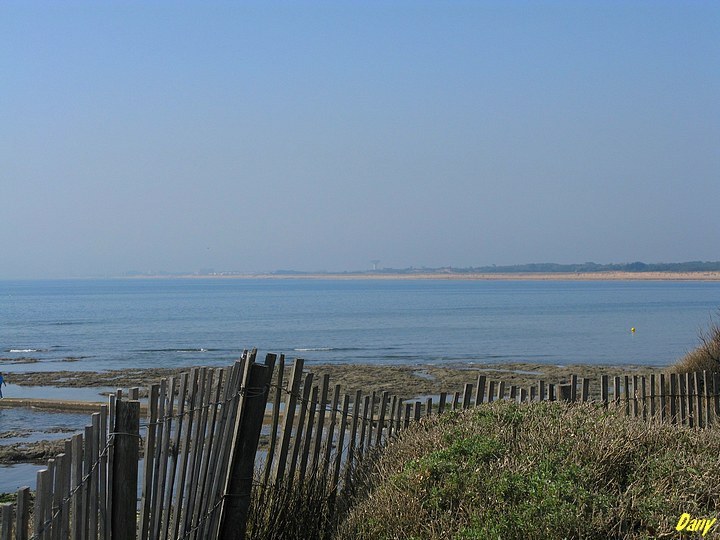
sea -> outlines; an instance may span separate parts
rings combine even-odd
[[[523,362],[556,364],[669,365],[698,344],[698,334],[716,318],[720,304],[720,282],[635,281],[507,281],[312,279],[222,279],[191,278],[41,281],[0,281],[0,368],[11,380],[13,372],[51,370],[101,371],[128,368],[210,366],[228,365],[247,348],[305,358],[306,363],[339,363],[397,365],[445,364],[452,365]]]
[[[285,354],[289,358],[302,357],[310,367],[314,363],[339,363],[418,366],[430,364],[472,367],[492,363],[644,365],[668,366],[698,344],[698,335],[719,317],[720,282],[628,281],[475,281],[425,280],[217,279],[193,278],[42,281],[0,281],[0,368],[9,384],[3,390],[12,397],[98,400],[98,390],[16,386],[12,381],[14,372],[94,370],[101,380],[103,371],[130,368],[210,366],[227,366],[248,349]],[[0,444],[29,443],[37,440],[67,437],[82,430],[90,416],[79,413],[55,413],[22,408],[0,409]],[[25,484],[33,488],[41,464],[0,465],[0,493],[13,492]]]

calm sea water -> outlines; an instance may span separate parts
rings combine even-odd
[[[0,370],[7,372],[47,370],[92,370],[229,364],[245,347],[303,357],[309,362],[397,364],[514,362],[523,361],[558,364],[581,363],[668,365],[697,344],[698,331],[706,327],[720,306],[720,284],[699,282],[567,282],[427,281],[175,279],[171,280],[100,280],[0,282]],[[37,363],[17,364],[6,360],[24,357],[36,359]]]
[[[384,364],[473,363],[528,361],[553,364],[584,363],[668,365],[697,344],[697,331],[706,327],[720,305],[720,284],[663,282],[538,282],[227,280],[196,279],[190,280],[153,280],[0,282],[0,368],[12,383],[12,372],[44,370],[96,370],[158,366],[227,365],[246,348],[254,347],[316,362],[343,362]],[[3,443],[63,436],[44,432],[49,428],[82,429],[88,416],[41,413],[27,409],[0,409],[0,433],[20,429],[15,439],[5,439]],[[0,492],[16,491],[22,484],[34,487],[39,464],[0,465]],[[67,389],[36,389],[11,385],[4,389],[10,395],[24,397],[51,396],[67,399]],[[97,390],[72,391],[76,399],[97,399]],[[11,359],[34,358],[36,363],[16,364]]]

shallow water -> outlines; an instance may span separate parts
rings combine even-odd
[[[36,476],[38,471],[46,468],[45,466],[36,464],[20,463],[21,464],[5,465],[0,464],[0,493],[8,493],[15,492],[22,487],[29,486],[33,491],[36,486]]]

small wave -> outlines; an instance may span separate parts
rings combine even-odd
[[[364,351],[375,350],[373,349],[353,347],[308,347],[306,348],[294,348],[293,351],[300,352],[323,352],[332,351],[345,352],[360,351]]]
[[[214,352],[221,351],[221,349],[194,348],[193,348],[165,348],[161,349],[142,349],[137,352],[144,353],[187,353],[210,352]]]
[[[46,350],[42,349],[33,349],[29,348],[27,349],[10,349],[6,350],[6,352],[13,353],[25,353],[42,352],[46,352]]]

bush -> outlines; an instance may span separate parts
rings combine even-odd
[[[335,537],[350,539],[485,539],[644,538],[676,534],[675,527],[682,512],[701,517],[717,517],[720,487],[716,480],[720,474],[720,440],[714,430],[696,431],[685,427],[649,423],[589,404],[539,403],[518,405],[504,401],[419,422],[387,447],[367,475],[367,491],[350,510]]]
[[[689,352],[672,367],[672,372],[685,373],[689,373],[706,370],[710,372],[716,372],[720,371],[720,325],[712,320],[709,329],[699,333],[700,345],[695,349]]]

